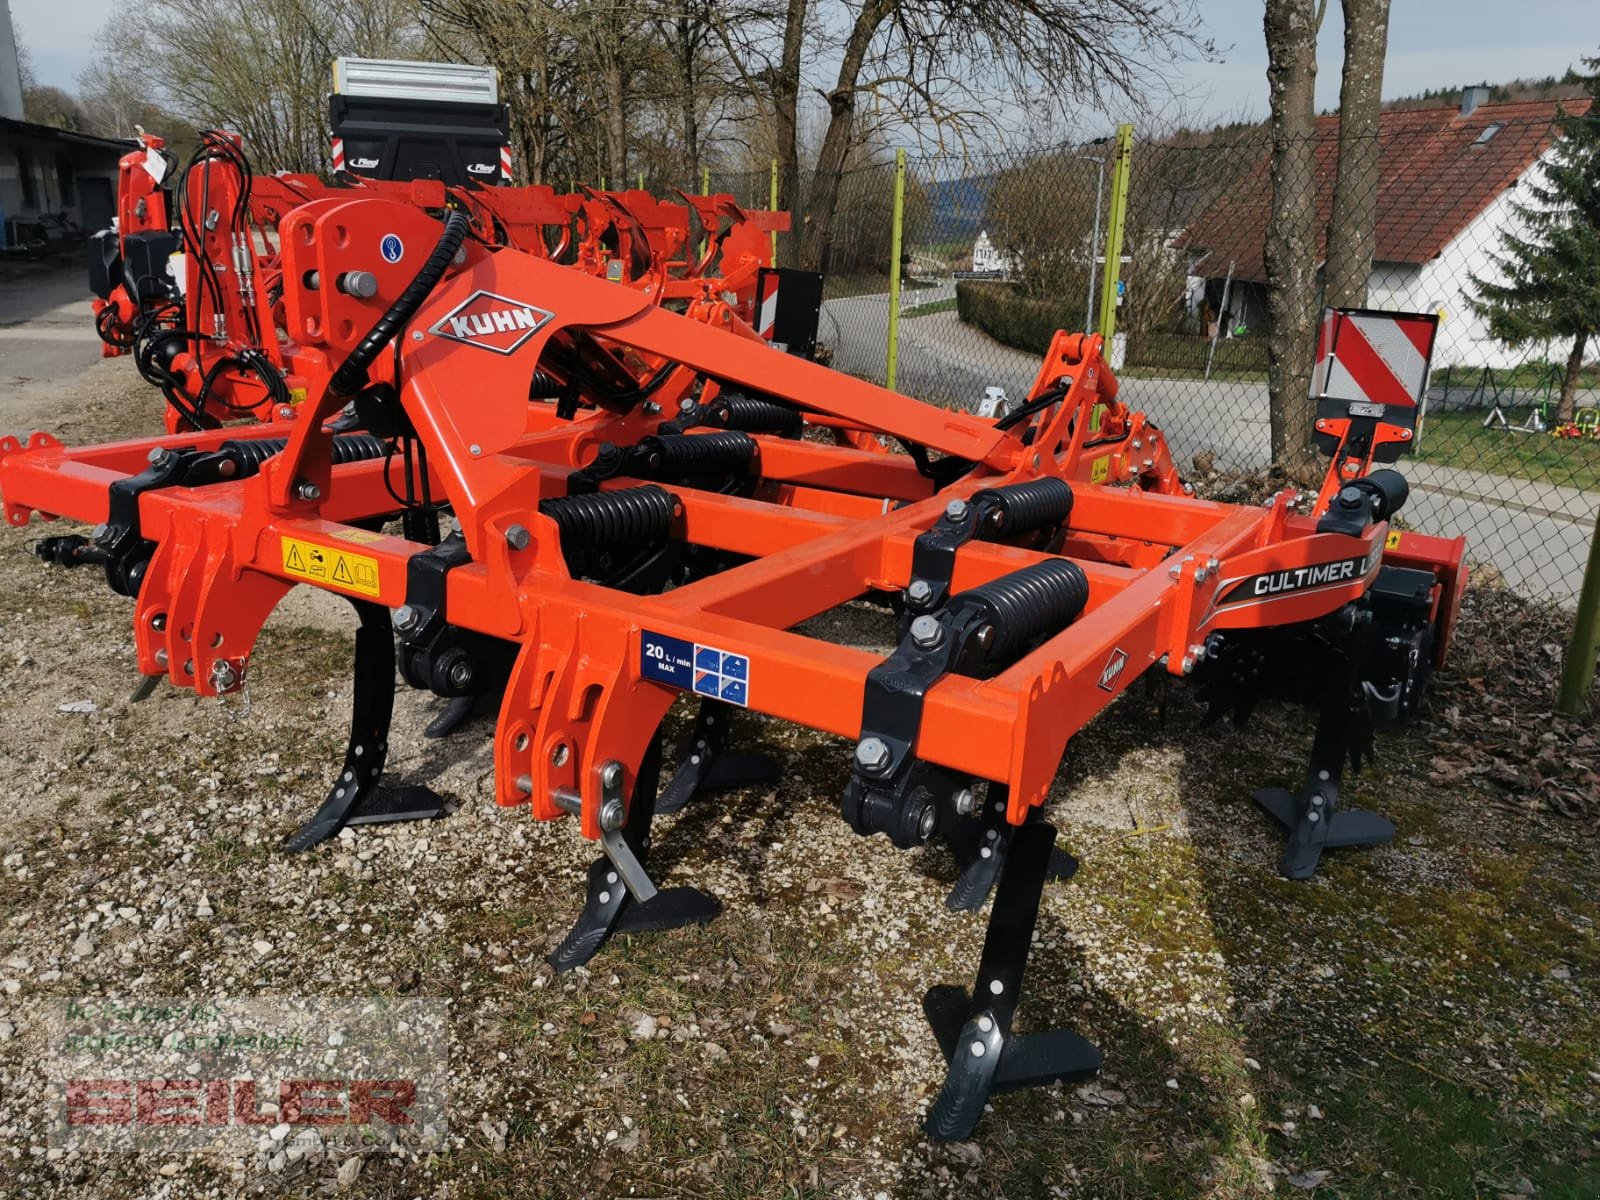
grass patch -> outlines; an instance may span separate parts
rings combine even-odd
[[[907,318],[925,316],[943,312],[953,311],[957,309],[958,303],[955,297],[949,297],[944,299],[910,307],[902,310],[901,316]]]
[[[1477,410],[1431,413],[1425,416],[1417,458],[1447,466],[1591,490],[1600,490],[1600,442],[1575,439],[1559,439],[1546,434],[1526,434],[1498,428],[1486,429],[1481,425],[1487,413]]]

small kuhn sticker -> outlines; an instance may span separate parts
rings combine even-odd
[[[1286,594],[1346,585],[1364,578],[1382,557],[1384,547],[1380,544],[1368,555],[1259,574],[1239,580],[1216,601],[1220,605],[1271,600]]]
[[[400,262],[404,255],[404,245],[402,239],[395,234],[389,233],[382,238],[380,244],[380,251],[383,258],[388,262],[392,264]]]
[[[1110,692],[1115,690],[1116,684],[1125,669],[1128,657],[1125,651],[1116,647],[1103,668],[1099,678],[1098,685],[1100,689]]]
[[[481,290],[475,293],[431,327],[430,333],[508,356],[554,317],[554,313],[518,300]]]

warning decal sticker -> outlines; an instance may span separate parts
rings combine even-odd
[[[1397,549],[1401,546],[1402,536],[1401,532],[1397,531],[1390,531],[1386,537],[1385,545],[1386,549]]]
[[[282,567],[285,573],[321,585],[329,585],[375,598],[380,595],[378,561],[368,556],[283,536],[281,540]]]
[[[648,631],[641,631],[641,673],[644,677],[740,706],[748,706],[750,664],[748,656],[728,652],[718,648]]]

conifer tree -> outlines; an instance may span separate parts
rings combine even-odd
[[[1511,204],[1517,219],[1501,236],[1500,251],[1493,255],[1494,270],[1483,277],[1472,275],[1474,309],[1487,320],[1494,338],[1511,345],[1571,339],[1560,397],[1559,420],[1571,421],[1579,375],[1591,338],[1600,333],[1600,57],[1583,60],[1589,73],[1585,81],[1590,104],[1584,114],[1558,110],[1557,135],[1542,171],[1536,171],[1526,186],[1530,199]]]

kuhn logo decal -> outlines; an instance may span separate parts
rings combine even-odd
[[[1219,605],[1272,599],[1287,594],[1344,585],[1365,578],[1382,556],[1383,547],[1380,543],[1370,555],[1263,573],[1238,580],[1218,601]]]
[[[524,302],[485,291],[478,291],[431,327],[430,333],[502,354],[511,354],[554,317],[554,313]]]
[[[1098,685],[1102,690],[1114,691],[1117,681],[1124,672],[1128,657],[1124,650],[1117,648],[1113,652],[1103,668],[1099,678]]]

